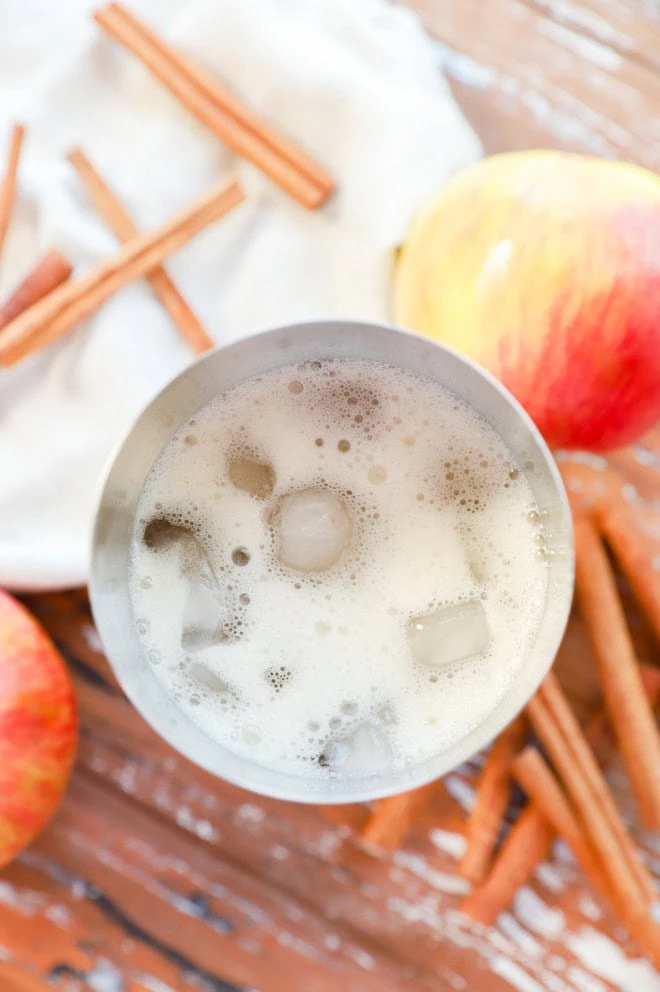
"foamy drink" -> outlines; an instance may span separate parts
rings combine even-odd
[[[464,402],[429,379],[375,362],[326,360],[285,367],[248,380],[217,397],[172,435],[151,470],[139,503],[131,551],[130,588],[135,621],[145,655],[170,696],[209,737],[262,766],[302,777],[368,777],[423,761],[441,753],[484,721],[511,687],[533,647],[546,591],[546,547],[542,521],[525,474],[495,431]]]

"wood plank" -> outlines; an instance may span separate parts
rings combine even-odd
[[[81,710],[82,736],[79,760],[81,774],[95,776],[102,791],[120,790],[166,824],[167,831],[183,832],[202,848],[210,849],[334,927],[336,920],[366,943],[376,961],[387,955],[419,971],[418,987],[432,979],[450,985],[466,973],[466,947],[470,948],[469,974],[473,977],[475,992],[498,992],[508,986],[490,970],[504,946],[516,966],[542,983],[553,979],[547,959],[576,964],[565,943],[549,941],[547,956],[535,957],[504,938],[498,928],[484,932],[458,914],[454,859],[432,840],[438,828],[457,843],[464,815],[452,795],[468,801],[474,773],[470,766],[450,777],[408,836],[403,849],[389,858],[377,858],[355,846],[353,830],[366,816],[366,807],[324,809],[275,801],[250,795],[201,771],[163,745],[111,683],[105,662],[90,631],[80,631],[91,623],[81,595],[58,596],[56,613],[48,622],[73,664]],[[560,903],[567,934],[585,925],[579,904],[584,895],[578,872],[569,873],[570,881]],[[79,802],[68,820],[58,850],[84,845],[75,828],[89,802]],[[155,829],[131,814],[130,833],[141,840]],[[616,924],[606,915],[601,924],[604,933],[615,934]],[[87,850],[80,865],[67,861],[70,870],[81,870],[93,852]],[[43,597],[36,597],[29,604],[44,616]],[[580,655],[583,642],[578,635],[576,645]],[[54,597],[46,597],[46,614]],[[560,863],[552,871],[566,872]]]
[[[555,21],[619,53],[627,58],[660,73],[660,8],[655,4],[637,0],[526,0]]]
[[[267,989],[271,992],[290,992],[292,970],[300,987],[320,992],[375,992],[389,986],[409,991],[437,988],[413,967],[396,961],[350,931],[340,922],[329,928],[308,907],[264,885],[260,879],[220,859],[216,853],[119,794],[109,793],[100,782],[78,774],[60,813],[36,845],[3,876],[0,903],[0,931],[11,949],[14,967],[20,961],[46,982],[77,976],[95,989],[91,976],[106,972],[108,989],[143,989],[145,974],[177,989],[183,977],[215,992],[230,992],[245,988]]]
[[[654,69],[627,57],[548,16],[543,9],[519,0],[491,0],[487,5],[477,0],[405,0],[405,4],[418,12],[428,30],[448,48],[444,61],[447,72],[455,81],[459,98],[489,152],[518,148],[545,146],[631,159],[652,168],[660,168],[660,124],[656,110],[660,104],[660,76]]]

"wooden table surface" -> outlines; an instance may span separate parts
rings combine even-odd
[[[83,591],[27,599],[68,659],[78,693],[82,731],[79,756],[69,793],[55,820],[27,853],[0,875],[0,992],[44,992],[49,989],[101,992],[168,992],[184,990],[284,992],[470,991],[475,992],[603,992],[621,988],[631,992],[660,990],[660,981],[600,904],[561,845],[492,930],[473,925],[457,912],[461,884],[455,873],[465,813],[470,804],[477,760],[439,783],[431,804],[395,855],[379,859],[359,848],[353,833],[367,815],[367,806],[315,808],[261,799],[210,777],[165,746],[125,700],[102,653]],[[440,44],[439,51],[457,96],[488,151],[549,146],[623,157],[660,169],[660,4],[655,0],[409,0]],[[567,468],[572,492],[607,483],[611,464],[623,474],[625,497],[639,508],[639,526],[656,567],[660,569],[660,438],[658,434],[613,460],[577,459]],[[564,677],[578,705],[586,709],[598,695],[589,650],[579,617],[572,618]],[[640,657],[657,663],[657,646],[623,583],[622,587]],[[660,841],[641,837],[651,868],[660,871]],[[629,816],[635,818],[619,768],[610,771]]]

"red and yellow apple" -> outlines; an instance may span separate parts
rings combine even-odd
[[[452,179],[415,221],[396,263],[393,312],[396,321],[457,349],[489,369],[521,401],[551,446],[607,450],[633,441],[660,418],[660,177],[638,166],[553,151],[514,152],[487,158]]]
[[[25,608],[9,595],[0,591],[0,868],[7,864],[31,841],[52,815],[64,792],[75,753],[77,728],[73,688],[63,660],[51,640]]]

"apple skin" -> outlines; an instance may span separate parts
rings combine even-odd
[[[633,442],[660,418],[660,177],[638,166],[555,151],[512,152],[487,158],[453,178],[415,222],[398,256],[395,274],[393,308],[395,321],[455,348],[490,370],[522,403],[552,447],[607,450]]]
[[[65,790],[75,753],[77,737],[76,711],[73,687],[63,660],[52,642],[41,627],[22,605],[0,590],[0,869],[8,864],[33,838],[51,817]]]

